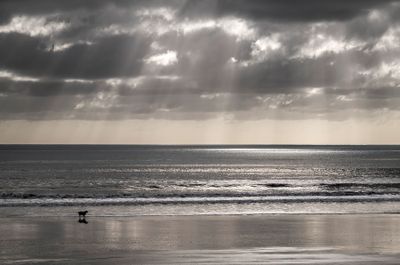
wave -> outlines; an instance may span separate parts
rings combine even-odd
[[[320,186],[328,189],[332,189],[351,188],[380,188],[385,189],[389,188],[396,189],[400,189],[400,183],[336,183],[332,184],[320,184]]]
[[[136,205],[159,204],[216,204],[231,203],[238,204],[261,203],[315,203],[319,202],[322,203],[369,202],[385,202],[392,201],[396,202],[400,201],[400,194],[378,194],[376,195],[354,195],[328,196],[324,195],[312,196],[301,195],[295,196],[222,196],[206,197],[196,196],[158,197],[142,197],[126,198],[122,197],[104,198],[48,198],[28,198],[30,199],[14,198],[0,199],[0,207],[23,206],[62,206],[95,205]]]
[[[251,192],[247,191],[236,191],[232,190],[218,191],[203,190],[191,191],[157,191],[164,188],[155,185],[150,187],[156,192],[139,191],[137,192],[120,192],[100,193],[41,193],[7,192],[0,193],[0,199],[80,199],[96,199],[119,198],[153,198],[186,197],[214,198],[223,197],[280,197],[278,196],[291,197],[308,196],[312,197],[319,196],[356,196],[385,195],[400,195],[400,192],[384,192],[365,190],[349,190],[319,191],[311,192],[307,190],[301,190],[297,191],[289,190],[283,190],[276,193],[269,193],[265,191],[255,191]],[[274,188],[278,187],[287,187],[284,185],[273,185]]]

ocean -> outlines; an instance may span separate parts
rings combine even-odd
[[[76,209],[88,209],[92,214],[100,216],[174,215],[270,214],[292,214],[390,213],[400,213],[400,145],[368,146],[216,146],[96,145],[0,145],[0,212],[3,216],[76,215]]]

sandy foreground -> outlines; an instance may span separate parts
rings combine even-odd
[[[87,216],[87,224],[79,223],[77,217],[26,217],[0,218],[0,264],[7,264],[400,264],[400,215],[380,214],[382,215],[291,215],[181,216],[103,217]]]

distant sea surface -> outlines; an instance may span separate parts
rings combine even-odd
[[[0,145],[0,212],[7,215],[36,215],[38,206],[46,210],[48,214],[59,215],[67,214],[74,209],[86,208],[99,215],[139,215],[230,214],[289,213],[400,213],[400,146],[214,146],[88,145]]]

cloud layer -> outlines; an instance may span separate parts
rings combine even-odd
[[[64,119],[172,119],[193,120],[214,118],[222,116],[232,119],[318,119],[339,120],[354,117],[362,118],[389,112],[397,114],[400,110],[400,3],[393,1],[354,0],[350,1],[308,0],[301,1],[277,0],[255,0],[249,1],[229,0],[119,1],[60,1],[42,0],[23,3],[16,1],[0,1],[0,120],[25,119],[29,120]]]

